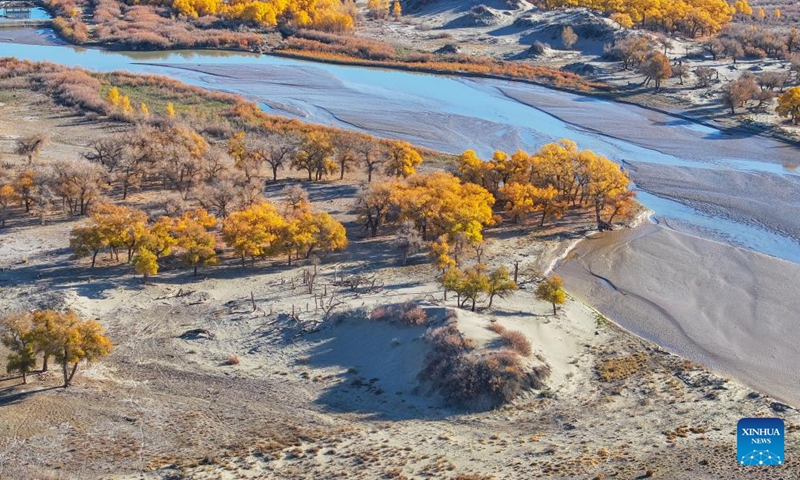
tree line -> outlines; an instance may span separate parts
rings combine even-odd
[[[232,213],[221,222],[221,229],[215,229],[220,223],[215,216],[200,207],[175,216],[163,216],[151,221],[146,212],[132,207],[112,204],[99,204],[90,211],[90,222],[73,228],[69,243],[77,257],[91,257],[91,268],[95,267],[97,255],[106,250],[111,260],[120,261],[120,252],[124,253],[124,261],[133,265],[134,270],[146,278],[157,274],[164,260],[171,255],[193,269],[196,276],[199,266],[218,264],[219,238],[241,258],[243,266],[247,257],[254,263],[256,259],[286,254],[290,265],[293,258],[310,257],[313,251],[338,251],[347,245],[346,231],[343,225],[324,212],[314,212],[305,191],[299,187],[286,188],[286,198],[280,208],[265,200]]]
[[[584,7],[607,14],[621,25],[629,28],[635,25],[655,30],[684,33],[693,37],[709,35],[717,32],[724,26],[730,23],[736,10],[724,0],[542,0],[546,8]]]

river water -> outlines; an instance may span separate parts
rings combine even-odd
[[[59,45],[29,45],[0,43],[0,55],[39,61],[48,61],[100,71],[122,70],[164,75],[199,86],[241,94],[274,114],[396,138],[454,154],[471,148],[488,157],[494,149],[531,151],[545,143],[567,138],[622,163],[638,187],[640,202],[653,210],[654,229],[668,230],[669,235],[638,234],[632,239],[610,237],[604,242],[584,244],[577,260],[569,260],[562,270],[573,293],[619,321],[622,325],[677,352],[750,382],[765,392],[780,383],[773,392],[783,399],[800,400],[796,379],[787,380],[784,366],[768,359],[750,363],[737,352],[740,345],[780,346],[781,351],[794,352],[794,322],[800,320],[794,307],[784,310],[760,308],[764,297],[757,289],[792,293],[792,281],[800,282],[800,178],[794,170],[800,161],[800,149],[774,140],[725,131],[645,109],[516,82],[464,78],[324,64],[242,53],[177,51],[166,53],[114,52]],[[753,321],[766,326],[763,338],[751,339]],[[766,285],[772,277],[765,272],[780,270],[780,285]],[[699,314],[709,325],[701,329],[690,328]],[[725,243],[777,258],[741,252]],[[713,298],[705,298],[705,287],[714,283]],[[785,360],[790,365],[800,366],[799,354]],[[730,328],[748,334],[739,338],[728,334]],[[608,282],[627,287],[609,292]],[[706,306],[738,305],[726,311]],[[727,262],[744,254],[745,261]],[[761,272],[742,276],[738,271]],[[698,285],[687,293],[686,285]],[[640,305],[632,307],[634,295]],[[603,280],[595,278],[602,269]],[[712,256],[715,263],[703,263]]]

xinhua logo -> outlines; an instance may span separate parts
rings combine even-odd
[[[743,418],[737,424],[737,458],[740,465],[749,466],[776,466],[784,464],[784,421],[777,418]]]

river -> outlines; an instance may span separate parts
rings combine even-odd
[[[32,45],[4,43],[0,45],[0,56],[55,62],[100,71],[122,70],[164,75],[199,86],[241,94],[272,113],[408,141],[453,154],[470,148],[487,157],[494,149],[531,151],[545,143],[566,137],[622,163],[639,189],[639,201],[652,210],[655,228],[668,231],[670,240],[696,256],[671,253],[642,264],[649,268],[692,261],[704,248],[695,247],[695,242],[712,245],[712,251],[738,252],[738,246],[754,251],[752,263],[773,262],[766,255],[785,260],[776,267],[800,272],[800,177],[794,169],[800,161],[799,149],[772,139],[725,132],[651,110],[517,82],[467,78],[325,64],[243,53],[178,51],[166,53],[114,52],[61,45]],[[726,336],[724,328],[707,334],[715,341],[703,340],[704,332],[680,328],[669,335],[683,335],[692,341],[678,341],[637,317],[660,318],[656,312],[668,311],[662,321],[680,324],[693,321],[691,311],[671,308],[681,299],[668,294],[707,273],[683,268],[663,268],[663,285],[650,283],[647,291],[637,291],[645,282],[636,282],[620,295],[635,295],[647,300],[640,303],[656,306],[650,311],[640,305],[629,312],[602,296],[611,295],[605,285],[624,269],[629,277],[656,275],[652,272],[636,272],[621,268],[607,268],[602,282],[594,274],[600,260],[603,265],[636,264],[637,252],[613,259],[605,249],[583,249],[560,267],[572,292],[588,302],[596,304],[625,327],[685,355],[733,375],[751,366],[739,363],[736,372],[726,367],[730,358],[715,356],[720,349],[735,351],[742,338],[720,343],[715,340]],[[795,318],[775,319],[778,312],[754,309],[726,312],[734,328],[748,322],[784,322],[798,320],[800,308],[779,314]],[[793,401],[800,398],[800,390],[789,388],[769,389],[784,369],[760,359],[759,378],[769,377],[766,382],[750,381],[756,387]],[[693,298],[692,306],[727,301],[722,288],[711,299]],[[791,340],[786,329],[778,328],[762,342]],[[617,241],[629,249],[651,235]],[[724,284],[742,280],[726,271],[717,271]],[[800,353],[788,360],[800,366]],[[704,312],[713,320],[719,311]],[[754,305],[761,301],[757,294],[750,299]],[[734,267],[720,263],[711,269]]]

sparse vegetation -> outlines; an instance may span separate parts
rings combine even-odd
[[[626,378],[639,372],[645,365],[647,361],[647,357],[645,353],[641,352],[637,352],[629,355],[611,358],[600,361],[597,366],[597,373],[603,380],[608,382]]]
[[[520,358],[515,352],[508,350],[491,351],[483,353],[475,352],[473,343],[464,337],[455,325],[451,324],[432,330],[426,338],[431,344],[431,350],[419,375],[420,380],[430,383],[432,389],[443,395],[448,402],[457,406],[469,408],[494,408],[511,400],[517,396],[524,390],[532,388],[539,389],[543,388],[543,382],[549,373],[549,368],[545,366],[538,367],[529,372],[524,371]]]

